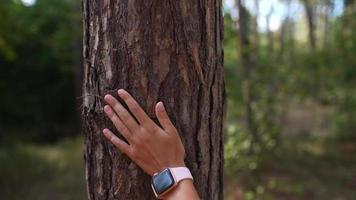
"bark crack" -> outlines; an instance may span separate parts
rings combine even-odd
[[[201,112],[201,106],[203,103],[203,86],[201,83],[198,88],[198,93],[197,110],[196,126],[195,131],[195,151],[197,168],[199,169],[201,165],[202,160],[201,157],[201,153],[200,146],[198,138],[199,137],[199,133],[201,126],[201,120],[202,122],[201,114],[204,114],[202,113]]]
[[[213,143],[213,139],[212,135],[214,132],[212,125],[216,126],[215,125],[216,122],[214,122],[212,116],[214,109],[214,93],[213,89],[215,82],[215,69],[213,72],[213,76],[212,83],[209,89],[210,94],[209,101],[210,105],[209,106],[209,147],[210,145],[209,154],[209,158],[210,156],[209,163],[209,171],[212,170],[214,170],[212,165],[213,163],[214,155],[213,151],[214,151],[215,146]],[[210,185],[209,190],[211,190],[214,188],[211,184],[211,177],[212,173],[208,173],[207,183]],[[208,193],[213,194],[213,190]]]

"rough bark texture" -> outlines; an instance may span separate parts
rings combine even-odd
[[[82,117],[84,122],[86,175],[88,198],[93,200],[120,199],[154,199],[153,193],[150,186],[150,177],[103,138],[101,130],[105,127],[109,127],[114,130],[112,124],[105,116],[102,110],[104,105],[103,98],[105,94],[110,93],[116,96],[117,89],[124,88],[133,96],[153,120],[158,123],[154,111],[155,104],[159,101],[163,101],[170,117],[180,134],[186,149],[186,164],[190,168],[195,179],[195,184],[202,199],[222,199],[223,173],[223,121],[225,110],[225,87],[223,66],[222,35],[222,17],[220,0],[167,0],[163,1],[153,0],[140,1],[136,0],[103,0],[97,1],[83,0],[84,36],[84,62],[83,103]]]

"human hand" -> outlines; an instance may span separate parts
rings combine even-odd
[[[185,150],[177,130],[176,129],[170,120],[162,102],[158,102],[155,107],[155,113],[163,129],[153,122],[150,118],[128,92],[122,89],[118,90],[118,95],[122,98],[138,121],[138,123],[133,117],[117,99],[110,95],[106,95],[104,98],[108,105],[105,105],[104,110],[106,114],[111,120],[116,128],[128,142],[127,143],[116,136],[113,132],[106,128],[103,131],[105,137],[111,141],[118,149],[124,153],[147,173],[152,176],[156,173],[168,167],[180,167],[185,166],[184,161]]]

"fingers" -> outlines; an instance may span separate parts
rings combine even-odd
[[[104,129],[103,132],[106,138],[112,142],[119,150],[127,155],[129,155],[130,151],[130,147],[127,143],[120,139],[108,129]]]
[[[110,106],[106,105],[104,108],[104,110],[107,115],[113,123],[116,128],[130,144],[131,140],[132,135],[130,131],[121,120],[115,113]]]
[[[169,133],[175,132],[175,130],[176,130],[174,126],[169,118],[169,117],[166,111],[162,102],[160,102],[156,104],[156,110],[155,108],[156,115],[158,119],[164,130],[168,132]]]
[[[135,120],[127,110],[119,103],[117,99],[110,95],[106,95],[104,98],[107,103],[113,108],[117,115],[120,119],[123,124],[129,129],[131,133],[135,133],[138,129],[139,131],[139,126]]]
[[[128,106],[130,110],[134,115],[141,125],[149,130],[151,130],[153,129],[155,124],[145,112],[131,95],[126,91],[122,89],[121,88],[118,92],[119,96],[123,99]]]

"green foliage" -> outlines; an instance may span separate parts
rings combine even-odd
[[[265,48],[260,49],[261,54],[256,54],[256,48],[251,48],[249,51],[257,57],[258,63],[252,70],[253,72],[249,81],[252,94],[254,98],[252,102],[252,119],[257,132],[261,137],[260,143],[255,141],[250,132],[246,124],[246,112],[244,102],[244,96],[243,91],[246,91],[247,83],[243,76],[244,69],[241,60],[240,54],[242,50],[238,48],[239,44],[239,35],[236,24],[229,13],[225,14],[224,46],[225,66],[228,98],[228,115],[226,123],[225,163],[229,172],[233,173],[237,171],[246,169],[255,170],[259,165],[263,157],[262,155],[267,151],[271,151],[276,145],[278,137],[279,129],[276,123],[276,115],[278,111],[276,105],[276,101],[279,100],[283,87],[283,69],[278,66],[273,65],[273,61],[269,52],[264,52]]]
[[[229,13],[225,13],[225,25],[224,44],[226,79],[227,77],[228,109],[225,132],[225,166],[228,179],[238,176],[237,186],[243,190],[241,198],[250,199],[285,199],[293,198],[300,199],[326,199],[328,195],[337,196],[339,192],[338,188],[350,179],[355,163],[337,169],[330,175],[334,178],[327,178],[330,168],[334,168],[334,163],[347,163],[341,155],[336,146],[322,153],[315,149],[324,149],[330,148],[322,145],[323,139],[339,145],[353,153],[356,139],[356,20],[355,4],[339,15],[330,14],[327,31],[318,29],[316,35],[317,45],[315,49],[311,49],[309,44],[300,38],[300,34],[308,35],[308,30],[297,30],[304,22],[297,18],[285,18],[279,30],[273,32],[272,40],[268,32],[258,31],[259,43],[256,42],[253,17],[248,20],[250,29],[249,38],[251,42],[250,49],[240,49],[238,19],[233,19]],[[330,133],[324,133],[318,135],[310,130],[299,134],[294,138],[281,131],[291,129],[283,121],[290,106],[297,102],[303,103],[309,101],[325,109],[332,108],[330,124],[322,125],[330,128]],[[246,122],[247,113],[244,97],[247,85],[254,98],[252,102],[252,113],[253,125],[262,140],[256,143]],[[251,67],[251,76],[247,84],[243,71],[244,67],[240,56],[241,52],[248,52],[255,61]],[[293,142],[307,135],[306,140],[300,143],[308,143],[314,135],[318,140],[307,150]],[[354,194],[349,187],[344,187],[343,196],[349,198]],[[319,8],[325,8],[326,2],[313,1],[312,6]],[[325,23],[324,12],[314,18],[319,23]],[[289,178],[279,181],[279,175]],[[272,168],[277,175],[269,174]],[[296,4],[300,1],[290,1]],[[322,12],[316,8],[316,13]],[[296,128],[299,122],[295,120]],[[338,180],[338,184],[331,181]],[[271,176],[270,180],[265,179]]]
[[[345,141],[351,140],[352,141],[356,141],[356,132],[355,134],[356,126],[356,56],[356,23],[354,19],[356,15],[355,9],[346,12],[338,22],[335,40],[335,47],[337,50],[335,53],[335,58],[339,67],[337,71],[337,78],[340,88],[336,92],[336,100],[338,104],[338,108],[335,125],[337,133],[336,138]]]
[[[342,199],[352,199],[356,194],[354,187],[354,179],[356,160],[353,152],[343,152],[340,148],[341,146],[334,143],[328,144],[319,139],[315,139],[307,138],[303,139],[299,138],[295,138],[279,145],[279,148],[272,154],[265,154],[257,169],[250,171],[239,169],[238,173],[230,174],[227,179],[228,185],[235,184],[242,192],[243,199],[317,199],[316,200],[341,198]],[[237,199],[235,198],[230,198],[228,194],[226,199]]]
[[[2,68],[0,79],[0,92],[3,96],[0,100],[0,138],[12,137],[50,141],[65,135],[73,135],[78,133],[76,107],[75,90],[75,69],[80,66],[81,33],[79,1],[47,0],[37,0],[35,5],[26,7],[17,1],[7,0],[2,0],[0,7],[0,64]],[[12,133],[17,135],[9,135],[4,133]]]

